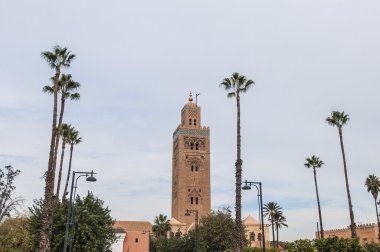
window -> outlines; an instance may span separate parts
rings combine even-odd
[[[201,189],[199,189],[199,192],[201,192]]]
[[[196,143],[195,147],[196,145],[196,150],[199,150],[199,143]]]
[[[257,238],[258,241],[261,241],[261,233],[258,233]]]
[[[136,238],[135,241],[135,243],[138,243],[138,238]]]
[[[198,197],[194,198],[196,199],[196,203],[198,206]]]
[[[191,166],[191,170],[193,173],[194,169],[194,165]]]
[[[195,169],[195,171],[198,171],[198,166],[196,164]]]
[[[195,149],[194,148],[194,144],[192,142],[190,145],[191,150]]]
[[[193,197],[191,197],[191,204],[193,204]]]
[[[192,119],[189,119],[189,125],[192,125]]]
[[[192,190],[188,189],[188,193],[189,192]]]
[[[194,119],[194,126],[196,126],[196,119]]]

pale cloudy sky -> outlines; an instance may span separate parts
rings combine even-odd
[[[212,209],[234,204],[235,118],[235,104],[218,85],[222,79],[237,70],[257,83],[242,99],[243,179],[263,181],[264,202],[275,201],[282,205],[290,227],[281,231],[280,239],[289,240],[313,236],[318,218],[312,171],[304,168],[304,159],[312,154],[319,155],[326,165],[318,171],[318,177],[325,229],[344,227],[350,225],[337,130],[327,125],[325,119],[332,110],[345,110],[352,120],[343,130],[356,223],[375,222],[375,212],[371,196],[364,187],[365,178],[371,173],[379,174],[379,120],[380,5],[379,1],[319,0],[227,1],[223,0],[103,1],[1,1],[0,6],[0,166],[11,165],[23,171],[16,181],[18,194],[27,198],[27,206],[43,194],[42,174],[46,170],[50,135],[52,98],[40,91],[54,73],[41,58],[39,53],[57,44],[69,47],[77,56],[70,69],[64,71],[82,84],[80,101],[67,103],[65,119],[79,130],[84,142],[76,147],[73,162],[75,171],[92,170],[98,172],[98,182],[91,184],[81,180],[79,193],[83,195],[88,190],[92,190],[110,207],[115,218],[152,221],[160,212],[170,216],[171,192],[171,167],[172,133],[180,121],[180,110],[186,101],[189,91],[200,92],[199,103],[202,108],[202,123],[211,128]],[[256,192],[243,193],[243,216],[252,213],[257,216]]]

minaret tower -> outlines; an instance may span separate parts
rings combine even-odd
[[[172,170],[172,217],[183,223],[186,223],[188,227],[194,222],[194,216],[185,216],[186,210],[198,210],[199,217],[209,214],[211,210],[210,173],[210,132],[209,127],[202,127],[201,122],[201,110],[199,106],[193,102],[192,94],[190,92],[189,101],[182,109],[181,114],[181,123],[173,133],[173,147]]]

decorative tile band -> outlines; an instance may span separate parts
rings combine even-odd
[[[209,136],[209,130],[190,129],[179,129],[173,134],[173,138],[175,138],[180,135],[186,135],[203,136]]]

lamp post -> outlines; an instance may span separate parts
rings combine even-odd
[[[244,190],[250,190],[252,185],[255,186],[258,192],[259,206],[259,213],[261,220],[262,239],[262,247],[264,252],[266,251],[265,240],[265,234],[264,223],[263,210],[262,191],[262,183],[260,182],[248,182],[246,179],[245,184],[242,188]],[[259,185],[259,187],[256,186]]]
[[[185,216],[189,216],[192,214],[190,213],[195,213],[195,225],[196,241],[196,252],[199,252],[199,244],[198,231],[199,233],[198,228],[198,210],[191,210],[187,209],[185,213]]]
[[[86,177],[86,181],[91,182],[95,182],[96,180],[96,178],[92,175],[97,174],[92,171],[90,172],[79,172],[73,171],[72,176],[72,180],[71,187],[69,204],[68,209],[66,226],[65,233],[64,247],[63,252],[65,252],[67,251],[69,231],[69,226],[73,224],[72,204],[73,194],[74,184],[74,180],[75,182],[75,190],[77,187],[77,182],[79,178],[80,177],[84,176]],[[75,179],[75,175],[77,174],[81,174],[76,180]],[[71,251],[71,247],[70,245],[70,249]]]

